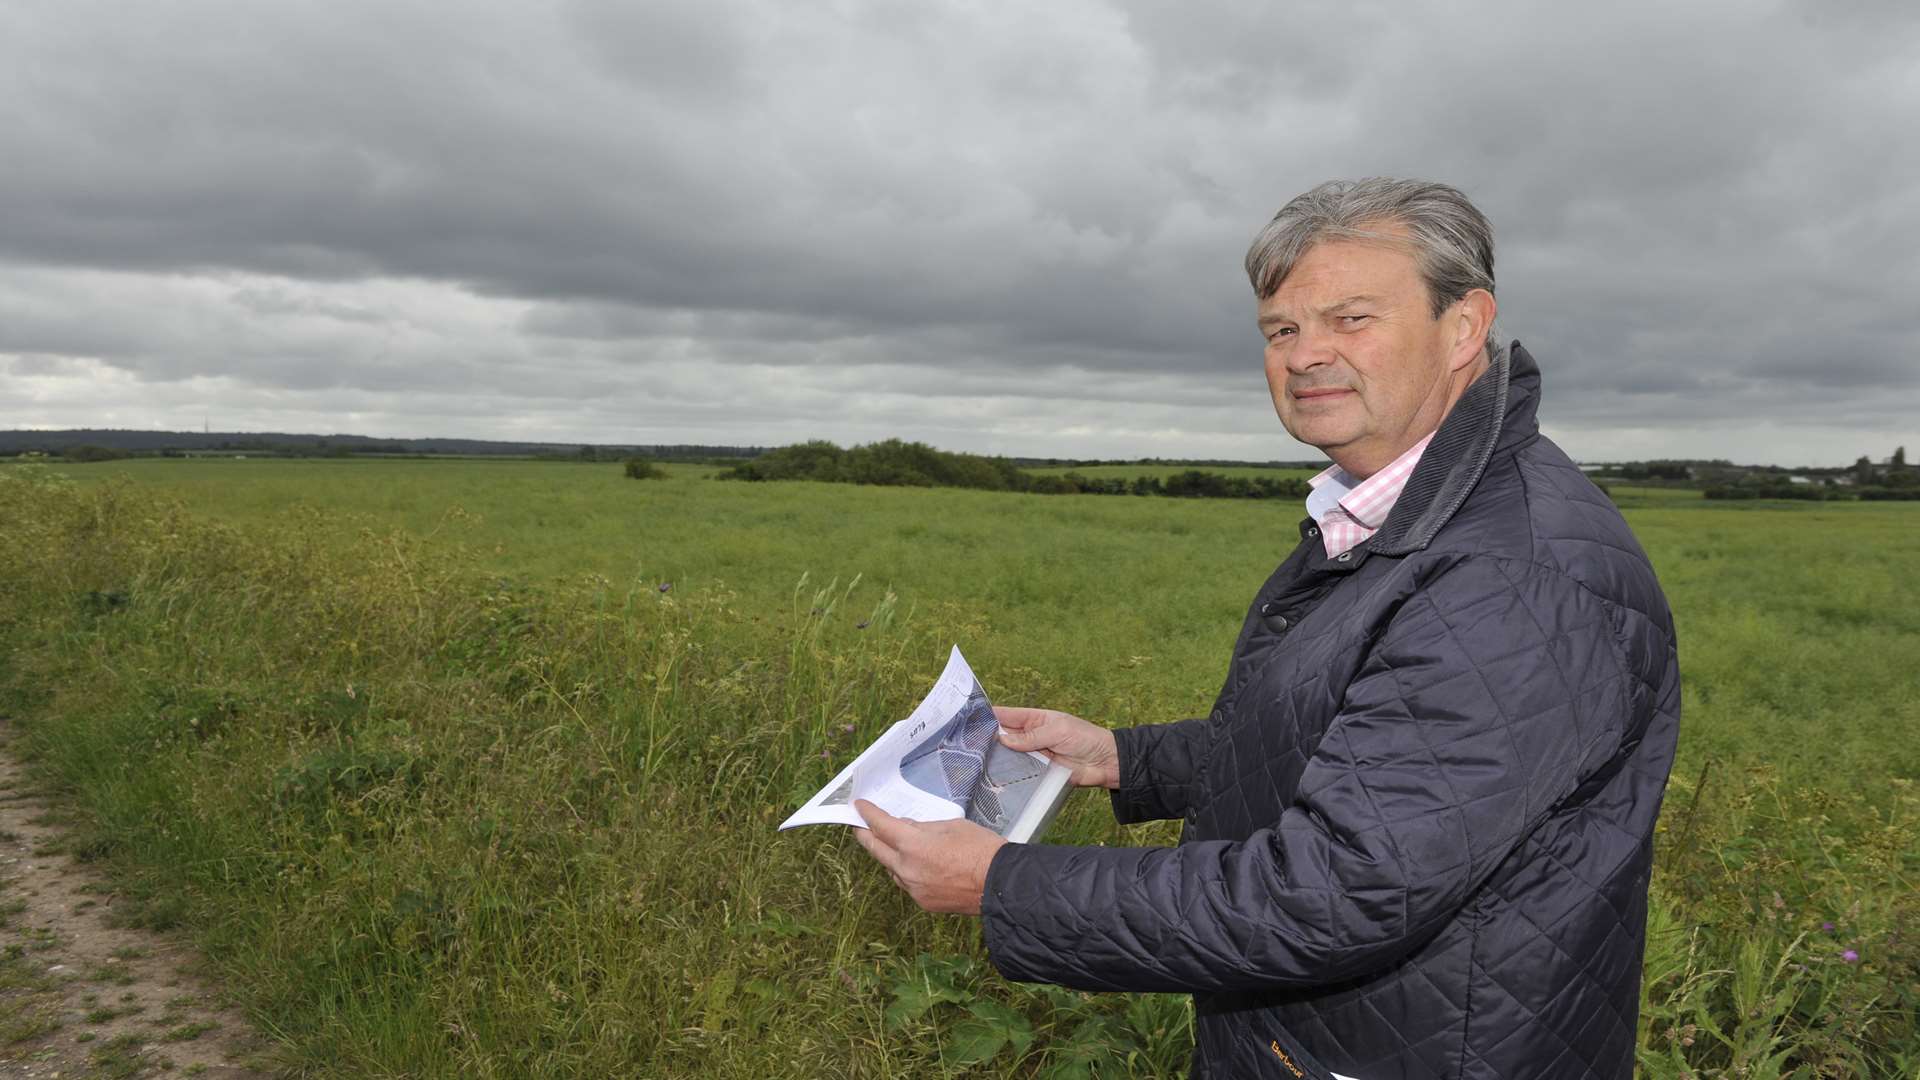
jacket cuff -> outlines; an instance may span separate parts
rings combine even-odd
[[[1168,855],[1173,849],[1010,844],[1001,847],[990,864],[981,907],[981,925],[989,959],[1000,976],[1012,981],[1043,982],[1084,990],[1186,990],[1186,985],[1158,977],[1128,926],[1132,922],[1155,924],[1177,912],[1177,904],[1163,911],[1130,914],[1124,896],[1130,886],[1147,876],[1142,864],[1151,857]]]
[[[1153,759],[1163,740],[1173,734],[1170,730],[1179,725],[1145,725],[1114,730],[1120,786],[1109,793],[1114,816],[1121,825],[1181,817],[1187,809],[1187,785],[1183,782],[1175,782],[1155,768]],[[1167,755],[1182,758],[1186,755]]]
[[[1033,981],[1018,961],[1016,916],[1006,900],[1011,881],[1021,875],[1015,864],[1030,845],[1008,843],[1002,845],[991,860],[982,897],[980,918],[984,942],[991,963],[1003,978],[1016,981]]]
[[[1068,872],[1064,858],[1077,849],[1048,845],[1007,843],[998,850],[990,864],[981,907],[981,927],[989,959],[1000,976],[1011,981],[1038,982],[1069,982],[1071,977],[1062,962],[1060,943],[1079,940],[1078,913],[1048,886]]]

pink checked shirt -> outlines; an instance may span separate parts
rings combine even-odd
[[[1354,478],[1338,465],[1331,466],[1308,481],[1313,489],[1306,501],[1306,508],[1319,527],[1328,558],[1337,557],[1373,535],[1382,525],[1397,500],[1423,452],[1433,436],[1429,434],[1388,465],[1363,481]]]

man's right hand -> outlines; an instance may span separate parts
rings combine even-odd
[[[994,706],[994,710],[1002,731],[1000,741],[1009,748],[1022,751],[1040,751],[1056,763],[1072,768],[1071,782],[1077,786],[1117,789],[1120,783],[1115,736],[1111,731],[1065,712],[1036,708]]]

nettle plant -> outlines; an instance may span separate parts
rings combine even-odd
[[[1045,1080],[1113,1076],[1184,1076],[1191,1045],[1191,1006],[1182,995],[1093,995],[1053,986],[1001,983],[974,957],[920,954],[911,961],[900,961],[886,986],[890,1000],[884,1014],[887,1028],[904,1039],[936,1047],[939,1063],[950,1069],[964,1069],[1004,1060]]]

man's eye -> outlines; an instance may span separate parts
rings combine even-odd
[[[1269,340],[1290,336],[1296,332],[1293,327],[1278,327],[1269,332]]]
[[[1338,317],[1340,322],[1344,325],[1350,327],[1360,325],[1362,321],[1369,319],[1373,316],[1362,314],[1357,314],[1355,315],[1343,315]]]

